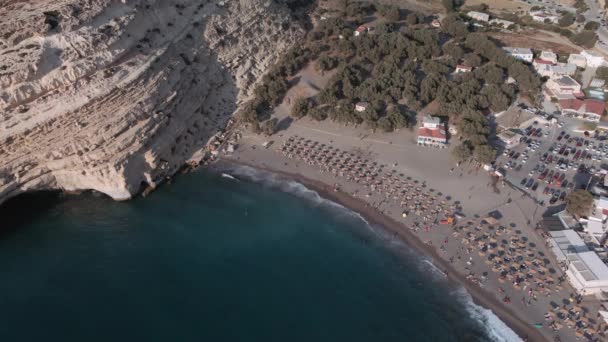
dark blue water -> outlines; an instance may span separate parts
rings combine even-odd
[[[2,223],[0,241],[0,341],[396,341],[490,341],[485,328],[455,296],[454,291],[421,269],[420,259],[369,230],[363,221],[343,210],[256,183],[235,181],[212,174],[201,172],[180,177],[173,185],[163,187],[147,198],[121,203],[90,194],[72,197],[49,194],[21,196],[0,208]]]

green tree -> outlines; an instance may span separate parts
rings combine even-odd
[[[570,213],[574,215],[581,216],[586,216],[590,213],[594,203],[594,199],[592,194],[588,191],[583,189],[576,189],[571,192],[567,195],[565,199],[566,203],[566,210]]]
[[[386,116],[384,116],[377,121],[377,124],[378,128],[379,128],[385,132],[392,132],[394,129],[393,125],[389,118]]]
[[[464,50],[456,43],[454,42],[450,42],[443,45],[442,48],[443,53],[450,56],[457,62],[461,59],[462,59],[464,55]]]
[[[598,22],[594,21],[590,21],[586,23],[584,27],[585,30],[596,31],[599,27],[600,26]]]
[[[293,106],[291,110],[291,116],[295,118],[300,118],[306,116],[310,107],[308,99],[304,98],[297,98],[294,102]]]
[[[257,120],[252,122],[250,128],[251,128],[251,132],[255,134],[260,134],[261,132],[261,130],[259,122]]]
[[[412,12],[413,13],[409,13],[406,17],[406,23],[409,25],[416,25],[418,22],[418,16],[417,14]]]
[[[604,66],[597,67],[595,77],[608,81],[608,67]]]
[[[312,118],[317,121],[321,121],[325,120],[328,116],[327,111],[327,107],[321,107],[323,108],[318,107],[314,107],[308,110],[308,116]]]
[[[324,71],[328,71],[334,69],[338,64],[338,59],[330,56],[325,53],[324,53],[318,58],[317,62],[317,66],[319,70]]]
[[[464,55],[463,59],[463,63],[468,66],[473,67],[477,67],[482,64],[480,63],[482,62],[480,56],[474,53],[468,53]]]
[[[470,148],[467,144],[459,144],[452,149],[451,153],[455,160],[459,162],[465,161],[472,157],[472,152]]]
[[[496,150],[492,147],[486,144],[475,146],[474,152],[475,158],[475,159],[481,163],[486,164],[492,163],[495,160],[496,156]]]
[[[443,19],[441,27],[442,31],[454,37],[461,38],[467,36],[469,33],[468,25],[463,22],[458,15],[450,14]]]
[[[597,40],[596,32],[592,31],[585,30],[573,35],[570,39],[572,42],[585,48],[592,48],[595,44]]]
[[[270,119],[265,121],[260,125],[261,131],[265,134],[269,136],[273,135],[277,130],[278,119],[276,118],[272,118]]]
[[[455,7],[454,0],[442,0],[442,4],[447,12],[449,13],[454,11],[455,9]]]
[[[396,5],[383,4],[379,4],[376,6],[379,14],[387,20],[392,22],[399,21],[400,19],[400,12],[399,7],[395,6]]]
[[[567,27],[571,25],[575,22],[575,18],[574,14],[567,12],[562,15],[562,16],[558,21],[558,25],[562,27]]]

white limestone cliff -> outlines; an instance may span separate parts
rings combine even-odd
[[[173,173],[224,124],[240,103],[251,93],[256,81],[277,59],[303,35],[303,31],[290,17],[290,13],[284,5],[268,0],[8,0],[8,4],[0,7],[0,83],[0,202],[25,191],[59,189],[70,191],[93,189],[120,200],[131,198],[145,184],[151,184]]]

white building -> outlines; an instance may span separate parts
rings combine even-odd
[[[369,107],[369,103],[367,102],[359,102],[355,104],[355,111],[360,112],[364,112]]]
[[[586,57],[580,54],[570,54],[567,62],[573,64],[574,64],[578,67],[582,68],[586,68],[587,64],[587,60]]]
[[[587,50],[583,50],[585,51],[581,52],[581,56],[585,57],[587,66],[592,67],[597,67],[602,66],[606,64],[606,62],[603,56],[593,51]]]
[[[533,20],[542,23],[548,23],[546,22],[557,24],[559,20],[559,16],[557,14],[550,12],[540,10],[542,11],[532,11],[529,13]]]
[[[589,250],[585,243],[575,231],[571,229],[555,231],[550,232],[551,237],[550,242],[558,261],[563,262],[567,268],[566,273],[569,281],[579,294],[586,295],[598,294],[602,292],[608,291],[608,267],[599,257],[595,252]]]
[[[545,85],[546,89],[550,92],[550,96],[556,97],[558,99],[570,99],[578,96],[582,96],[582,92],[580,84],[570,76],[559,76],[557,77],[553,77],[548,80]]]
[[[514,24],[515,23],[507,20],[499,19],[492,19],[489,21],[490,25],[501,26],[499,27],[507,28]]]
[[[513,148],[520,144],[520,142],[522,135],[519,134],[509,130],[506,130],[501,133],[497,135],[498,139],[499,139],[504,147],[504,148],[509,149]]]
[[[541,51],[540,56],[539,54],[539,59],[551,62],[552,64],[556,64],[557,62],[557,55],[551,51]]]
[[[473,68],[465,65],[459,65],[461,64],[457,65],[455,69],[455,73],[463,73],[470,72],[474,69]]]
[[[525,61],[531,63],[533,60],[533,54],[531,50],[532,49],[527,48],[511,47],[504,47],[503,49],[509,54],[515,58],[519,60]]]
[[[576,73],[576,69],[577,69],[576,65],[569,63],[557,63],[556,65],[552,66],[553,70],[553,74],[556,76],[564,76],[562,75],[572,76]]]
[[[597,78],[593,78],[590,83],[589,87],[594,88],[603,88],[605,84],[605,80]]]
[[[533,66],[537,73],[542,76],[547,77],[551,77],[554,75],[553,64],[555,64],[550,61],[549,61],[542,59],[534,59],[533,64]]]
[[[585,232],[594,238],[595,242],[599,245],[607,230],[608,206],[608,197],[601,196],[594,200],[594,208],[592,214],[587,218],[582,218],[579,220]]]
[[[466,15],[475,20],[486,22],[490,21],[489,20],[489,14],[484,13],[475,11],[469,11]]]
[[[418,136],[417,141],[418,145],[440,147],[447,147],[447,136],[445,130],[445,126],[438,117],[425,116],[422,122],[422,126],[418,130]]]

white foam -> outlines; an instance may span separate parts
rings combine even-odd
[[[410,251],[401,239],[397,239],[390,235],[383,229],[378,229],[374,227],[359,214],[337,203],[323,198],[316,192],[297,182],[288,180],[273,173],[246,166],[237,166],[230,170],[233,174],[243,178],[247,178],[257,183],[284,191],[295,195],[317,205],[325,205],[333,209],[337,209],[339,213],[346,214],[362,221],[368,229],[393,245],[406,248]],[[475,304],[470,294],[464,288],[460,288],[453,293],[461,302],[469,313],[471,317],[481,323],[486,329],[488,335],[492,341],[503,342],[523,342],[523,340],[491,311]],[[440,270],[429,258],[423,257],[419,265],[422,269],[429,270],[435,280],[446,280],[445,273]]]
[[[481,323],[485,328],[491,340],[499,342],[523,342],[523,340],[490,310],[482,307],[474,303],[470,294],[463,288],[460,288],[453,292],[459,300],[464,304],[471,317]]]
[[[284,192],[292,194],[309,202],[319,206],[323,205],[337,210],[341,213],[355,218],[362,221],[374,231],[376,231],[368,221],[358,213],[351,210],[337,203],[321,197],[318,193],[295,181],[289,180],[272,173],[246,166],[238,166],[233,169],[232,173],[240,177],[247,178],[257,183],[273,188],[278,189]]]

